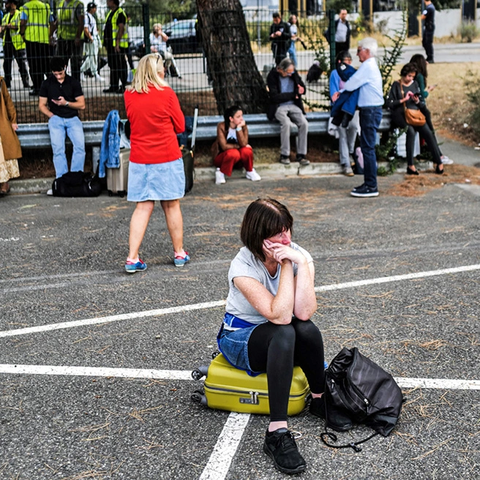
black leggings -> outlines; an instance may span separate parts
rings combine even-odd
[[[425,141],[430,152],[432,156],[433,162],[436,164],[441,164],[442,162],[439,149],[434,135],[430,129],[427,123],[422,126],[414,126],[408,125],[407,135],[406,140],[406,146],[407,162],[409,166],[413,166],[413,159],[414,145],[416,133],[417,131]]]
[[[303,321],[294,318],[290,325],[277,325],[270,322],[262,324],[253,330],[248,343],[248,352],[250,365],[253,371],[262,371],[267,373],[270,411],[270,421],[286,421],[289,397],[294,365],[301,367],[307,378],[312,393],[322,393],[324,389],[324,353],[322,336],[319,330],[311,320]]]

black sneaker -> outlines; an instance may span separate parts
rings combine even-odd
[[[280,156],[279,162],[285,165],[290,165],[290,160],[289,156],[281,155]]]
[[[303,472],[306,467],[306,462],[300,454],[294,438],[290,431],[284,428],[271,432],[267,431],[264,444],[264,452],[271,457],[276,468],[282,472],[288,474],[295,474]]]
[[[354,428],[350,418],[348,416],[337,409],[330,407],[327,413],[328,420],[326,422],[327,427],[339,432],[344,432]],[[324,398],[323,396],[319,398],[312,398],[309,409],[311,414],[315,416],[320,418],[325,419],[325,407]]]
[[[377,188],[368,187],[368,186],[364,184],[364,185],[355,188],[350,192],[351,196],[358,197],[366,198],[369,197],[376,197],[380,194],[379,193]]]

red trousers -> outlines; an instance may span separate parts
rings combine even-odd
[[[253,167],[253,149],[250,147],[243,147],[238,149],[235,148],[229,149],[217,155],[214,161],[214,164],[218,169],[219,167],[221,172],[230,177],[231,176],[234,165],[239,162],[242,162],[243,166],[247,172],[252,171]]]

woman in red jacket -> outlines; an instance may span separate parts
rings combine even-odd
[[[139,250],[156,201],[160,201],[174,249],[174,263],[178,268],[183,266],[191,259],[183,247],[183,221],[179,199],[184,196],[185,180],[183,162],[176,135],[183,132],[185,128],[185,121],[176,94],[164,80],[163,58],[158,54],[148,54],[141,59],[132,83],[127,89],[124,95],[127,116],[131,126],[131,146],[127,200],[138,203],[131,219],[129,242],[129,253],[124,269],[129,273],[146,270],[147,266],[139,257]]]

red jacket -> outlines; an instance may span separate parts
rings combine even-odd
[[[161,90],[157,90],[153,85],[148,93],[139,93],[127,90],[124,95],[127,116],[130,122],[131,130],[130,142],[131,146],[130,161],[134,163],[149,164],[165,163],[179,159],[182,155],[178,144],[177,135],[185,130],[185,120],[177,96],[170,87],[165,87]]]

